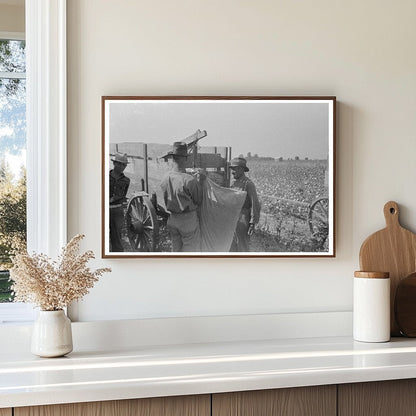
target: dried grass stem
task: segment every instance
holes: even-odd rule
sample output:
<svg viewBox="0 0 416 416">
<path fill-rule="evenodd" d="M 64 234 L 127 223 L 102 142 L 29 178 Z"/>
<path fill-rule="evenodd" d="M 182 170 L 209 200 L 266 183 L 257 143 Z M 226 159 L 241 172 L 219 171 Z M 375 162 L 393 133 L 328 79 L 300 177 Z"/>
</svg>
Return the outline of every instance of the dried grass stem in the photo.
<svg viewBox="0 0 416 416">
<path fill-rule="evenodd" d="M 12 288 L 15 295 L 14 301 L 33 303 L 43 310 L 60 310 L 67 306 L 73 301 L 78 300 L 86 295 L 103 273 L 112 271 L 108 268 L 102 268 L 92 271 L 87 265 L 88 261 L 94 258 L 93 251 L 88 251 L 82 254 L 78 254 L 80 242 L 85 235 L 76 235 L 63 249 L 57 261 L 54 261 L 44 254 L 35 254 L 29 255 L 26 250 L 17 253 L 12 260 L 13 266 L 10 272 L 10 278 L 13 282 Z"/>
</svg>

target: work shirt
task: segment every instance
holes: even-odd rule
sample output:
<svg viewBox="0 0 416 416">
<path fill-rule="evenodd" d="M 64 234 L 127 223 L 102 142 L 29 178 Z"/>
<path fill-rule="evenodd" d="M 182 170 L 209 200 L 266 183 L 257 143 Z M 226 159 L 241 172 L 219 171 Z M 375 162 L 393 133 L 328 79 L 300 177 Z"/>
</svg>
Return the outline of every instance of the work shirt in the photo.
<svg viewBox="0 0 416 416">
<path fill-rule="evenodd" d="M 167 210 L 172 213 L 177 214 L 195 211 L 202 202 L 202 188 L 196 178 L 189 174 L 182 172 L 169 172 L 164 178 L 161 183 L 161 186 L 166 207 Z"/>
<path fill-rule="evenodd" d="M 127 199 L 126 197 L 130 182 L 130 179 L 122 173 L 120 177 L 116 177 L 112 169 L 110 172 L 110 205 L 116 204 L 120 204 L 126 201 Z"/>
<path fill-rule="evenodd" d="M 237 179 L 231 184 L 231 188 L 242 190 L 247 192 L 246 198 L 241 211 L 249 213 L 250 223 L 256 224 L 259 222 L 260 214 L 260 203 L 257 195 L 256 188 L 254 184 L 250 179 L 245 176 L 241 178 Z"/>
</svg>

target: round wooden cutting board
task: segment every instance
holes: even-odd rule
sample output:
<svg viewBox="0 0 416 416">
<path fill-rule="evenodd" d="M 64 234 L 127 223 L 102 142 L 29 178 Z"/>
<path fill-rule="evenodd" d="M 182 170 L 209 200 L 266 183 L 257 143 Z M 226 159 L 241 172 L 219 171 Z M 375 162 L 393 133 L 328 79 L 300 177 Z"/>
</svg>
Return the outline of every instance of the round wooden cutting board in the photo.
<svg viewBox="0 0 416 416">
<path fill-rule="evenodd" d="M 390 273 L 391 288 L 391 292 L 390 296 L 391 300 L 391 335 L 394 336 L 400 335 L 400 331 L 395 321 L 394 310 L 394 302 L 397 288 L 400 281 L 410 274 L 416 271 L 416 234 L 402 227 L 399 221 L 399 208 L 397 203 L 393 201 L 388 201 L 384 207 L 384 214 L 386 222 L 386 228 L 376 232 L 368 237 L 362 244 L 359 257 L 360 267 L 361 271 L 381 271 Z"/>
</svg>

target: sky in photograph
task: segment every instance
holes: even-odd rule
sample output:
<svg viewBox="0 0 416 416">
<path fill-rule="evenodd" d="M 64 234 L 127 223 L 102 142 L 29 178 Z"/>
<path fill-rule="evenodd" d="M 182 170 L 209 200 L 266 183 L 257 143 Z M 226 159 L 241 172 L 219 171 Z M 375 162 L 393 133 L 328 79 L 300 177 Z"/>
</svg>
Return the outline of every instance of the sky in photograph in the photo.
<svg viewBox="0 0 416 416">
<path fill-rule="evenodd" d="M 203 146 L 232 146 L 232 156 L 249 153 L 261 156 L 291 158 L 297 157 L 315 159 L 323 159 L 328 157 L 329 107 L 328 102 L 311 102 L 305 103 L 290 101 L 256 101 L 234 102 L 221 101 L 153 102 L 136 101 L 132 102 L 114 101 L 110 103 L 109 137 L 110 143 L 135 142 L 171 144 L 189 136 L 198 129 L 207 131 L 207 136 L 198 143 Z"/>
</svg>

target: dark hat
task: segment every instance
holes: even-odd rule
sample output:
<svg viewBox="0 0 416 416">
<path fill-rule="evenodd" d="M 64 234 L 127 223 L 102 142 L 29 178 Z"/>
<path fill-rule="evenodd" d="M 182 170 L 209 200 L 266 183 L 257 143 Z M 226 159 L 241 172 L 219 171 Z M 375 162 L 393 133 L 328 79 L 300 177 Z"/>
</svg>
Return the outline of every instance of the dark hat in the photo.
<svg viewBox="0 0 416 416">
<path fill-rule="evenodd" d="M 172 148 L 172 150 L 170 151 L 165 155 L 160 158 L 167 158 L 173 156 L 182 157 L 186 157 L 188 156 L 187 147 L 186 143 L 182 142 L 174 142 Z"/>
<path fill-rule="evenodd" d="M 229 168 L 232 169 L 238 167 L 242 167 L 246 173 L 247 171 L 248 173 L 249 169 L 246 164 L 248 164 L 247 163 L 246 159 L 239 157 L 238 158 L 234 158 L 231 160 Z"/>
<path fill-rule="evenodd" d="M 123 153 L 116 153 L 112 159 L 111 157 L 111 161 L 116 162 L 117 162 L 128 165 L 126 164 L 130 163 L 128 162 L 128 158 L 126 153 L 122 154 Z"/>
</svg>

